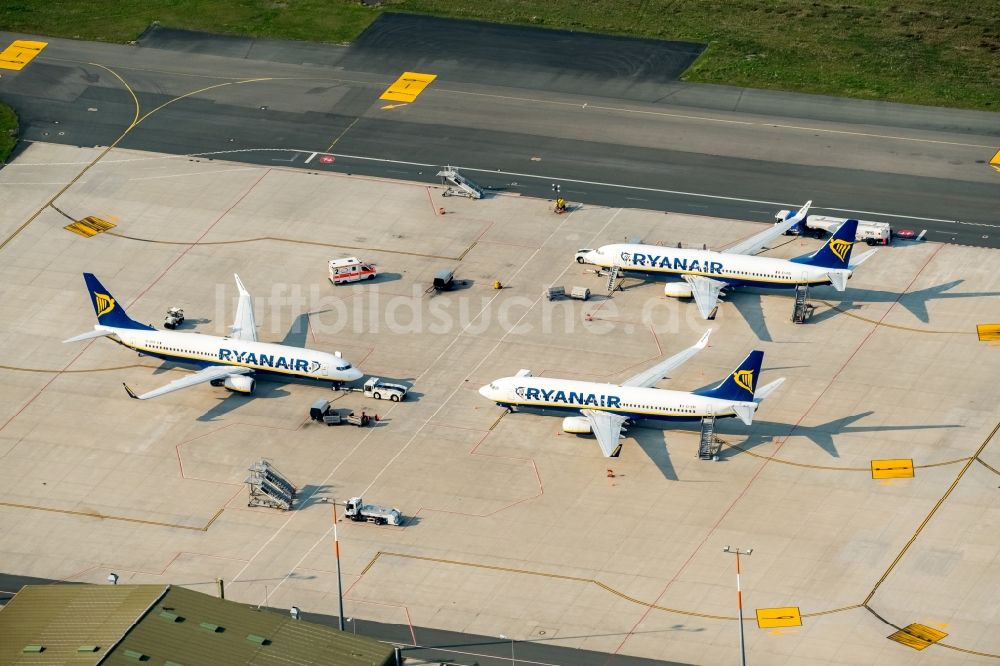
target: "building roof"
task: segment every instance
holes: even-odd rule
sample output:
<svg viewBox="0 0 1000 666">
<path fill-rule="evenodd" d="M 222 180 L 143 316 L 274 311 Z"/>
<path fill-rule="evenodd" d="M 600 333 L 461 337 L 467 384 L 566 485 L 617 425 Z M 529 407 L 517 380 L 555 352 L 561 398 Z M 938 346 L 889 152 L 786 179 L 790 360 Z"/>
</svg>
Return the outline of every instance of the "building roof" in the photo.
<svg viewBox="0 0 1000 666">
<path fill-rule="evenodd" d="M 0 664 L 88 664 L 129 665 L 144 663 L 183 666 L 234 664 L 304 666 L 333 663 L 346 666 L 387 666 L 393 663 L 393 649 L 379 642 L 309 622 L 292 620 L 289 616 L 255 608 L 178 587 L 157 585 L 75 586 L 26 586 L 0 613 L 0 635 L 5 636 L 0 649 Z M 27 645 L 43 645 L 42 653 L 22 652 Z M 97 648 L 87 652 L 77 652 L 84 645 Z"/>
<path fill-rule="evenodd" d="M 161 585 L 134 586 L 58 585 L 24 586 L 4 607 L 0 614 L 0 664 L 26 664 L 41 665 L 64 664 L 95 664 L 126 632 L 168 589 Z M 41 646 L 42 652 L 32 652 L 28 646 Z M 80 651 L 83 646 L 93 646 L 96 650 Z"/>
</svg>

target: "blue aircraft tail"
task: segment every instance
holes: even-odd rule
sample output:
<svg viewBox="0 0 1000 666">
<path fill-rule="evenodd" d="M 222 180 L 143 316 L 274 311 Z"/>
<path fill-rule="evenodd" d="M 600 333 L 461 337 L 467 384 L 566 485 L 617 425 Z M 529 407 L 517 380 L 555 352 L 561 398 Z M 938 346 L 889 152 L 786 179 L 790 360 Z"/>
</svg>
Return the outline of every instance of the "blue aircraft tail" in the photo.
<svg viewBox="0 0 1000 666">
<path fill-rule="evenodd" d="M 156 330 L 150 326 L 136 322 L 129 317 L 123 308 L 92 273 L 83 273 L 85 282 L 100 325 L 118 328 L 122 328 L 146 330 Z"/>
<path fill-rule="evenodd" d="M 749 402 L 753 400 L 764 354 L 761 350 L 753 350 L 734 371 L 731 375 L 714 388 L 695 392 L 697 395 L 728 400 Z"/>
<path fill-rule="evenodd" d="M 827 243 L 813 254 L 792 259 L 794 262 L 818 267 L 834 269 L 845 269 L 849 268 L 851 253 L 856 237 L 858 220 L 849 219 L 844 222 L 834 233 Z"/>
</svg>

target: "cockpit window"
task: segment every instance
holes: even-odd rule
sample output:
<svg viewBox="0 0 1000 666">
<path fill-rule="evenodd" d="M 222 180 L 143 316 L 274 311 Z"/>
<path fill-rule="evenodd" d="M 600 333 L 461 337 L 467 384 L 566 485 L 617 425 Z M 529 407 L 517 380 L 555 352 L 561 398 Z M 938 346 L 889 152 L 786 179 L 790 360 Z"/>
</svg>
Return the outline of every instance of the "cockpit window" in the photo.
<svg viewBox="0 0 1000 666">
<path fill-rule="evenodd" d="M 498 384 L 492 383 L 489 385 L 491 389 L 495 390 L 499 390 Z"/>
<path fill-rule="evenodd" d="M 345 364 L 347 365 L 338 366 L 337 369 L 339 371 L 344 371 L 348 370 L 352 368 L 351 364 Z"/>
</svg>

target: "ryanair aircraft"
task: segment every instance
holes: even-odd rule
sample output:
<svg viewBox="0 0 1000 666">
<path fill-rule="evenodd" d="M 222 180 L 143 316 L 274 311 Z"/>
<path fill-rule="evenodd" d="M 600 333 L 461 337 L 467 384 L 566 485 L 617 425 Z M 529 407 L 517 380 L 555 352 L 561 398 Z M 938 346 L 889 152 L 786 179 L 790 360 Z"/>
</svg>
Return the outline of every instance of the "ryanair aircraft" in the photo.
<svg viewBox="0 0 1000 666">
<path fill-rule="evenodd" d="M 74 342 L 105 336 L 121 345 L 137 351 L 141 355 L 196 366 L 199 371 L 138 396 L 125 384 L 125 389 L 131 398 L 144 400 L 206 382 L 240 393 L 252 393 L 255 385 L 255 376 L 259 374 L 304 378 L 333 382 L 334 386 L 361 378 L 363 374 L 337 352 L 333 354 L 277 344 L 258 342 L 252 300 L 238 275 L 234 275 L 239 292 L 239 299 L 231 337 L 225 337 L 170 331 L 160 331 L 131 319 L 120 304 L 92 273 L 83 274 L 98 320 L 94 330 L 63 341 Z"/>
<path fill-rule="evenodd" d="M 752 351 L 733 373 L 714 388 L 692 392 L 673 391 L 654 388 L 656 384 L 707 345 L 711 331 L 707 331 L 697 344 L 671 357 L 618 385 L 531 376 L 530 370 L 520 370 L 515 376 L 498 379 L 478 389 L 481 395 L 512 411 L 524 408 L 565 412 L 577 412 L 583 415 L 563 418 L 563 430 L 569 433 L 594 434 L 605 457 L 616 457 L 620 451 L 620 439 L 624 426 L 641 420 L 674 421 L 699 420 L 704 417 L 737 417 L 746 424 L 751 425 L 757 406 L 783 382 L 784 378 L 778 379 L 761 388 L 756 388 L 763 357 L 763 351 Z"/>
<path fill-rule="evenodd" d="M 684 281 L 665 284 L 664 295 L 681 298 L 694 298 L 703 318 L 711 318 L 723 289 L 742 286 L 770 288 L 793 288 L 800 285 L 833 285 L 837 291 L 844 291 L 854 269 L 873 255 L 876 250 L 871 250 L 851 260 L 851 252 L 855 241 L 857 220 L 846 220 L 822 248 L 812 254 L 788 260 L 750 255 L 765 249 L 769 243 L 806 217 L 811 201 L 805 206 L 787 220 L 721 252 L 637 244 L 607 245 L 595 250 L 582 250 L 577 253 L 577 261 L 609 269 L 661 277 L 676 276 Z"/>
</svg>

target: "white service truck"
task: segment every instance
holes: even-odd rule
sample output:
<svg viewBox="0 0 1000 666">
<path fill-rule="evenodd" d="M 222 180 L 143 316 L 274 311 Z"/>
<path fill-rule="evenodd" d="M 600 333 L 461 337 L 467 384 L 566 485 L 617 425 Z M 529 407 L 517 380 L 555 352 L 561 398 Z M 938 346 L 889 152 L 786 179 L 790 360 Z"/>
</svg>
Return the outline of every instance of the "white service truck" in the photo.
<svg viewBox="0 0 1000 666">
<path fill-rule="evenodd" d="M 366 381 L 362 389 L 365 397 L 370 397 L 376 399 L 386 399 L 397 402 L 404 400 L 409 388 L 400 384 L 382 382 L 381 378 L 373 377 Z"/>
<path fill-rule="evenodd" d="M 819 215 L 808 215 L 804 223 L 800 222 L 786 231 L 786 235 L 809 235 L 820 237 L 827 233 L 831 234 L 848 219 L 857 219 L 855 218 L 841 218 Z M 863 241 L 870 245 L 889 245 L 892 234 L 890 223 L 863 220 L 859 220 L 855 240 L 859 242 Z M 775 214 L 776 223 L 782 222 L 796 213 L 794 211 L 782 210 Z"/>
<path fill-rule="evenodd" d="M 345 514 L 350 520 L 358 522 L 370 522 L 380 525 L 390 525 L 397 526 L 401 524 L 402 520 L 402 516 L 399 510 L 395 508 L 386 508 L 370 504 L 364 504 L 361 497 L 350 498 L 345 506 Z"/>
</svg>

